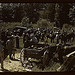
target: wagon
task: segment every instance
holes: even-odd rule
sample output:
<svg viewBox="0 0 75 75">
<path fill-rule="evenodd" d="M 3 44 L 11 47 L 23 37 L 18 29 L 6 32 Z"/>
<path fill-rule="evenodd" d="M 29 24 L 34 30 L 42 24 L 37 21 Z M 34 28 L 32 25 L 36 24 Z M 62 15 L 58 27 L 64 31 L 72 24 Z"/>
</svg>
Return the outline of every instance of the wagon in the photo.
<svg viewBox="0 0 75 75">
<path fill-rule="evenodd" d="M 15 30 L 19 30 L 21 31 L 17 31 L 15 34 L 15 36 L 18 32 L 20 37 L 21 35 L 22 37 L 23 31 L 27 29 L 27 27 L 26 27 L 17 26 L 13 28 L 13 32 Z"/>
<path fill-rule="evenodd" d="M 50 55 L 51 57 L 52 55 L 55 51 L 56 50 L 56 46 L 52 46 L 47 44 L 39 44 L 38 43 L 37 48 L 23 48 L 21 51 L 20 58 L 22 65 L 26 57 L 27 58 L 31 58 L 40 59 L 42 63 L 43 66 L 47 65 L 50 59 Z"/>
</svg>

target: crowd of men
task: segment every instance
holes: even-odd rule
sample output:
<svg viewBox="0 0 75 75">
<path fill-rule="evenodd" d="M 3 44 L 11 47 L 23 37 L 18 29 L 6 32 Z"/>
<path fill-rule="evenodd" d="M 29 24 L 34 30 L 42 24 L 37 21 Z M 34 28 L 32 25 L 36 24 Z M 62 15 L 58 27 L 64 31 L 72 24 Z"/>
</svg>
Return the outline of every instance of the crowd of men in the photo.
<svg viewBox="0 0 75 75">
<path fill-rule="evenodd" d="M 7 52 L 7 56 L 8 54 L 10 59 L 15 59 L 15 49 L 20 47 L 19 40 L 21 38 L 23 38 L 23 42 L 24 48 L 29 48 L 33 45 L 31 44 L 35 45 L 39 42 L 41 41 L 44 42 L 50 42 L 47 40 L 50 39 L 51 40 L 50 43 L 56 43 L 56 44 L 60 43 L 61 40 L 61 43 L 65 43 L 70 40 L 70 41 L 75 39 L 74 38 L 75 33 L 73 28 L 72 30 L 69 34 L 67 31 L 62 30 L 62 32 L 59 28 L 56 32 L 55 29 L 49 28 L 33 28 L 31 27 L 27 28 L 27 26 L 25 30 L 23 29 L 17 28 L 19 29 L 9 29 L 5 30 L 1 29 L 0 32 L 0 50 L 1 64 L 2 65 L 1 68 L 3 68 L 3 61 L 4 57 L 6 54 Z M 15 39 L 16 41 L 16 48 L 15 47 Z"/>
</svg>

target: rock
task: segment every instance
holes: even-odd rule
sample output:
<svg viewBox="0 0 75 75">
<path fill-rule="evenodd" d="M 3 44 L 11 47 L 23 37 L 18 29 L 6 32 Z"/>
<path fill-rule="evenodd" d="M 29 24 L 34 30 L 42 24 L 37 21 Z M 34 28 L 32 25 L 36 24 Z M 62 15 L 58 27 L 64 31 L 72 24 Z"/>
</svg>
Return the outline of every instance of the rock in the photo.
<svg viewBox="0 0 75 75">
<path fill-rule="evenodd" d="M 23 64 L 24 67 L 26 67 L 26 64 Z"/>
<path fill-rule="evenodd" d="M 29 72 L 33 71 L 30 69 L 24 69 L 24 71 Z"/>
<path fill-rule="evenodd" d="M 29 66 L 28 69 L 32 69 L 33 66 Z"/>
<path fill-rule="evenodd" d="M 29 62 L 26 60 L 22 63 L 27 64 Z"/>
<path fill-rule="evenodd" d="M 16 69 L 14 72 L 18 72 Z"/>
<path fill-rule="evenodd" d="M 31 58 L 28 58 L 29 61 L 31 61 Z"/>
</svg>

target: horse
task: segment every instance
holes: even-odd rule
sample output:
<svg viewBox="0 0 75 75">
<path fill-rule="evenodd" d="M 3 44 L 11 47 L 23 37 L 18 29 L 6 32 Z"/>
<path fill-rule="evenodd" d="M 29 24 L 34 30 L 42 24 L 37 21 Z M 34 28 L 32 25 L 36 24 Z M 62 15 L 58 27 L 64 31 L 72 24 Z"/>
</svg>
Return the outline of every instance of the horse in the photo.
<svg viewBox="0 0 75 75">
<path fill-rule="evenodd" d="M 70 33 L 68 33 L 66 37 L 67 39 L 67 41 L 73 41 L 74 39 L 75 34 L 72 32 Z"/>
<path fill-rule="evenodd" d="M 51 34 L 50 32 L 50 35 L 51 43 L 54 43 L 54 38 L 55 40 L 56 34 L 54 33 Z"/>
<path fill-rule="evenodd" d="M 61 43 L 66 43 L 67 41 L 67 33 L 64 32 L 59 35 L 59 39 L 61 40 Z"/>
</svg>

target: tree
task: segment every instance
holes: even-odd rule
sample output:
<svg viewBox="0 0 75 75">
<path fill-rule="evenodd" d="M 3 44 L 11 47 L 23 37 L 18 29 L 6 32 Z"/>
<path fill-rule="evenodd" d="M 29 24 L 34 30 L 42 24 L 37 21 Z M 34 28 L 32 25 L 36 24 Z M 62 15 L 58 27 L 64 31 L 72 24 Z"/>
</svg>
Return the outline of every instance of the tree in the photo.
<svg viewBox="0 0 75 75">
<path fill-rule="evenodd" d="M 62 28 L 62 27 L 64 23 L 68 23 L 68 25 L 70 20 L 68 14 L 69 16 L 69 10 L 71 6 L 71 5 L 68 4 L 70 3 L 56 3 L 55 8 L 56 13 L 55 14 L 55 20 L 56 26 Z"/>
<path fill-rule="evenodd" d="M 55 22 L 54 21 L 55 14 L 54 16 L 55 12 L 55 3 L 50 3 L 49 2 L 48 7 L 47 11 L 48 9 L 47 14 L 48 14 L 47 16 L 48 20 L 49 18 L 51 22 Z"/>
<path fill-rule="evenodd" d="M 12 13 L 12 9 L 10 5 L 10 3 L 3 3 L 2 6 L 2 18 L 4 22 L 9 22 L 7 21 L 11 22 Z"/>
<path fill-rule="evenodd" d="M 25 17 L 22 19 L 22 26 L 29 26 L 29 18 Z"/>
<path fill-rule="evenodd" d="M 14 21 L 19 22 L 21 22 L 22 18 L 24 17 L 23 6 L 21 6 L 20 3 L 18 7 L 17 5 L 14 9 Z"/>
<path fill-rule="evenodd" d="M 72 5 L 72 6 L 69 11 L 69 14 L 70 22 L 73 26 L 75 23 L 75 3 L 74 3 L 70 5 Z"/>
<path fill-rule="evenodd" d="M 21 3 L 2 3 L 2 13 L 3 21 L 6 22 L 17 22 L 15 21 L 21 22 L 22 19 L 24 15 L 23 14 L 23 9 L 21 5 L 19 4 Z"/>
<path fill-rule="evenodd" d="M 43 6 L 43 4 L 39 3 L 41 4 L 37 3 L 26 3 L 24 4 L 23 5 L 23 9 L 26 17 L 27 16 L 28 17 L 30 22 L 35 23 L 39 20 L 39 12 Z"/>
</svg>

